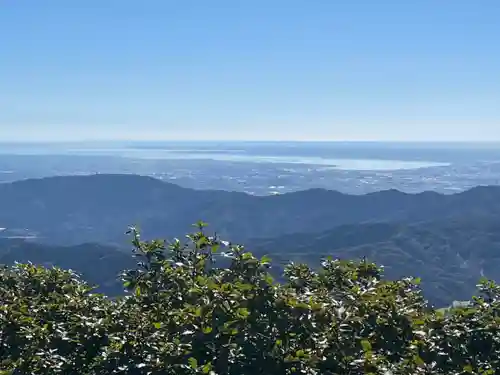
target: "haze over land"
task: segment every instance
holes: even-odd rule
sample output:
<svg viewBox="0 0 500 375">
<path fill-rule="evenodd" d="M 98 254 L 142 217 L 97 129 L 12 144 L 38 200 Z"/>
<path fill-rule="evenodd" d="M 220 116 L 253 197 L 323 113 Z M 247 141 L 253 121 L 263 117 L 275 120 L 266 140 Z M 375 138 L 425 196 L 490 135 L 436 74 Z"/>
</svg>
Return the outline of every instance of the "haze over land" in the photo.
<svg viewBox="0 0 500 375">
<path fill-rule="evenodd" d="M 269 142 L 108 142 L 95 144 L 3 144 L 0 148 L 0 181 L 13 181 L 24 178 L 63 175 L 103 173 L 130 173 L 150 176 L 191 188 L 237 191 L 258 195 L 276 194 L 313 188 L 321 188 L 355 194 L 391 189 L 396 189 L 407 192 L 420 192 L 428 190 L 449 193 L 466 190 L 478 185 L 497 185 L 500 180 L 500 150 L 495 143 L 472 144 L 408 143 L 365 143 L 349 142 L 343 143 Z"/>
</svg>

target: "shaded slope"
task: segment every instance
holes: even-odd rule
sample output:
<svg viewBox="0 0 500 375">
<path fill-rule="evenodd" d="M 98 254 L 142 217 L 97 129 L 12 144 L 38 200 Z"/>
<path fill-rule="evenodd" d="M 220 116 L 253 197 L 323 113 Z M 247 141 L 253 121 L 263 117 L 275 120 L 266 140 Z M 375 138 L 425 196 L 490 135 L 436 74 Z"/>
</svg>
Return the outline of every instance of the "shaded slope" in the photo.
<svg viewBox="0 0 500 375">
<path fill-rule="evenodd" d="M 291 260 L 315 265 L 319 264 L 321 258 L 329 255 L 340 259 L 359 259 L 365 257 L 369 260 L 384 266 L 387 277 L 396 278 L 411 276 L 422 277 L 424 292 L 431 302 L 439 306 L 445 305 L 454 300 L 468 299 L 475 289 L 476 284 L 482 276 L 500 281 L 500 220 L 485 216 L 473 216 L 454 220 L 422 222 L 418 224 L 384 223 L 348 225 L 338 227 L 326 232 L 318 233 L 289 235 L 273 239 L 252 241 L 249 249 L 260 255 L 269 254 L 277 264 L 283 264 Z"/>
<path fill-rule="evenodd" d="M 490 217 L 478 216 L 461 219 L 423 222 L 416 224 L 392 223 L 370 223 L 340 226 L 325 232 L 289 235 L 271 239 L 246 241 L 247 249 L 258 255 L 269 254 L 273 260 L 273 273 L 279 277 L 283 265 L 290 261 L 307 263 L 313 266 L 319 265 L 322 257 L 330 255 L 342 259 L 359 259 L 365 257 L 385 267 L 386 277 L 393 278 L 412 276 L 422 277 L 424 294 L 435 306 L 448 306 L 452 301 L 468 299 L 474 293 L 476 284 L 482 275 L 500 281 L 500 222 Z M 20 240 L 0 239 L 0 263 L 26 262 L 70 268 L 82 274 L 90 283 L 101 285 L 100 290 L 112 296 L 123 292 L 117 280 L 117 275 L 122 269 L 133 268 L 135 263 L 129 252 L 112 246 L 89 244 L 67 247 L 32 243 Z"/>
<path fill-rule="evenodd" d="M 122 243 L 125 239 L 123 233 L 129 225 L 137 224 L 144 229 L 146 237 L 170 237 L 182 235 L 191 229 L 191 224 L 201 219 L 207 222 L 222 235 L 233 240 L 244 241 L 250 238 L 262 238 L 294 233 L 304 233 L 324 231 L 339 225 L 373 222 L 392 222 L 405 223 L 479 215 L 500 215 L 500 187 L 482 187 L 454 195 L 443 195 L 428 192 L 414 195 L 392 190 L 364 195 L 348 195 L 333 191 L 315 189 L 277 196 L 259 197 L 235 192 L 192 190 L 151 178 L 132 175 L 96 175 L 91 176 L 70 176 L 21 181 L 7 184 L 0 184 L 0 226 L 10 228 L 27 228 L 38 234 L 41 240 L 64 244 L 76 244 L 89 241 Z"/>
<path fill-rule="evenodd" d="M 82 275 L 83 278 L 91 284 L 99 286 L 98 291 L 103 292 L 109 295 L 117 295 L 122 293 L 123 289 L 120 282 L 118 282 L 118 276 L 121 271 L 135 267 L 135 261 L 129 253 L 121 251 L 114 247 L 95 244 L 84 244 L 76 246 L 62 246 L 46 245 L 28 242 L 21 240 L 0 239 L 0 264 L 26 263 L 30 262 L 37 265 L 42 265 L 48 267 L 56 266 L 65 269 L 70 269 Z"/>
</svg>

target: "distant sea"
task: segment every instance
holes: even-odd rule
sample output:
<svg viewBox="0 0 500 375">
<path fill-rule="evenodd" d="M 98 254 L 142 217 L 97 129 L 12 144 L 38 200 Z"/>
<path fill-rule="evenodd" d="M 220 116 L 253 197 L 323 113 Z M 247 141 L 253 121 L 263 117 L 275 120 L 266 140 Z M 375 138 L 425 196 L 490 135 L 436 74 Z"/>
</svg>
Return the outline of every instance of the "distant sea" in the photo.
<svg viewBox="0 0 500 375">
<path fill-rule="evenodd" d="M 33 155 L 60 155 L 111 156 L 135 159 L 159 159 L 208 160 L 228 162 L 244 162 L 317 165 L 342 170 L 395 170 L 434 167 L 474 161 L 500 161 L 500 145 L 491 143 L 407 143 L 385 142 L 174 142 L 115 142 L 71 143 L 0 144 L 0 154 Z"/>
</svg>

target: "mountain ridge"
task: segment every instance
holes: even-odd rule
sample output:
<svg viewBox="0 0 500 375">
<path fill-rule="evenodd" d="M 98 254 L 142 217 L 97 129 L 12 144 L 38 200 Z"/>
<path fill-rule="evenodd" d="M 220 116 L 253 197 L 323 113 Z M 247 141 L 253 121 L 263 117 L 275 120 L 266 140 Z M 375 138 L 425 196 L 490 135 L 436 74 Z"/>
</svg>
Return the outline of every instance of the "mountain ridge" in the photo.
<svg viewBox="0 0 500 375">
<path fill-rule="evenodd" d="M 500 232 L 500 186 L 482 186 L 451 195 L 428 192 L 409 194 L 392 189 L 363 195 L 351 195 L 324 189 L 313 189 L 273 196 L 260 196 L 217 190 L 194 190 L 146 176 L 98 174 L 88 176 L 61 176 L 19 181 L 0 185 L 0 227 L 34 233 L 36 239 L 15 244 L 7 239 L 0 239 L 8 251 L 2 251 L 0 261 L 12 262 L 33 260 L 66 267 L 78 265 L 97 283 L 114 292 L 118 291 L 113 272 L 121 271 L 114 266 L 130 265 L 130 256 L 123 252 L 130 240 L 124 233 L 130 225 L 138 225 L 145 239 L 180 237 L 192 230 L 192 224 L 199 220 L 206 221 L 221 238 L 248 245 L 249 250 L 261 254 L 268 253 L 280 264 L 291 260 L 302 261 L 317 265 L 322 256 L 333 255 L 348 258 L 366 257 L 384 266 L 391 277 L 413 275 L 422 276 L 432 301 L 441 304 L 448 301 L 448 295 L 458 300 L 468 296 L 481 274 L 500 279 Z M 114 267 L 105 265 L 102 252 L 108 252 Z M 95 265 L 101 274 L 94 273 Z"/>
<path fill-rule="evenodd" d="M 500 221 L 492 217 L 471 217 L 453 221 L 431 221 L 420 223 L 367 223 L 342 225 L 320 233 L 301 233 L 273 238 L 249 240 L 244 248 L 259 257 L 267 255 L 272 259 L 273 273 L 279 279 L 284 266 L 290 262 L 305 263 L 317 269 L 326 256 L 347 260 L 357 260 L 364 258 L 384 267 L 386 276 L 391 280 L 409 276 L 421 277 L 424 294 L 434 306 L 447 306 L 454 300 L 463 300 L 471 296 L 479 279 L 483 276 L 500 281 Z M 70 246 L 49 245 L 22 240 L 0 239 L 0 263 L 12 264 L 16 261 L 74 269 L 92 284 L 99 286 L 98 291 L 114 296 L 124 292 L 116 276 L 124 269 L 134 267 L 135 262 L 129 250 L 132 246 L 122 247 L 93 243 Z"/>
<path fill-rule="evenodd" d="M 196 190 L 183 187 L 151 177 L 132 175 L 97 174 L 86 176 L 59 176 L 0 184 L 0 226 L 8 228 L 26 228 L 36 234 L 41 241 L 63 244 L 76 244 L 85 242 L 124 243 L 124 229 L 131 225 L 142 227 L 148 237 L 165 237 L 180 236 L 190 230 L 191 224 L 201 219 L 207 221 L 224 236 L 229 239 L 243 242 L 248 239 L 274 237 L 286 234 L 320 232 L 339 225 L 369 222 L 414 222 L 482 213 L 500 216 L 500 186 L 478 187 L 465 192 L 448 195 L 431 192 L 410 194 L 394 190 L 389 190 L 363 195 L 351 195 L 324 189 L 313 189 L 273 196 L 260 196 L 217 190 Z"/>
<path fill-rule="evenodd" d="M 0 190 L 9 185 L 17 188 L 20 186 L 30 184 L 34 182 L 39 183 L 51 183 L 55 181 L 85 181 L 89 181 L 110 182 L 117 183 L 111 180 L 121 179 L 125 182 L 142 181 L 147 181 L 158 186 L 166 185 L 181 190 L 199 192 L 219 192 L 238 195 L 245 195 L 254 198 L 264 198 L 266 199 L 278 197 L 318 193 L 332 193 L 346 197 L 353 197 L 374 196 L 382 194 L 397 194 L 401 196 L 432 196 L 449 197 L 466 195 L 478 192 L 490 191 L 498 191 L 500 194 L 500 185 L 478 185 L 466 190 L 447 194 L 429 190 L 422 191 L 417 193 L 406 192 L 396 189 L 391 188 L 363 194 L 351 194 L 329 189 L 321 188 L 311 188 L 275 195 L 253 195 L 248 193 L 214 189 L 195 189 L 181 186 L 172 182 L 162 180 L 158 178 L 146 175 L 121 173 L 94 173 L 96 174 L 74 175 L 64 175 L 50 176 L 38 178 L 28 178 L 20 180 L 6 182 L 0 184 Z"/>
</svg>

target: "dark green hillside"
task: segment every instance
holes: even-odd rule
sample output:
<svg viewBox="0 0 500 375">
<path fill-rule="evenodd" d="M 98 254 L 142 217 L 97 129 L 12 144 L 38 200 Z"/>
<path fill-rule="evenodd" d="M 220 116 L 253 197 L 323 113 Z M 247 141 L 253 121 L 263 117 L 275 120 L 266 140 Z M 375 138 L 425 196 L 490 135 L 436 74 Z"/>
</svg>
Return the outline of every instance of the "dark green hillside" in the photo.
<svg viewBox="0 0 500 375">
<path fill-rule="evenodd" d="M 435 375 L 500 374 L 500 287 L 487 280 L 482 281 L 470 306 L 440 311 L 427 305 L 419 290 L 419 281 L 411 278 L 387 280 L 376 265 L 366 261 L 326 260 L 315 270 L 303 265 L 290 265 L 285 268 L 279 284 L 268 273 L 271 262 L 264 257 L 258 258 L 237 245 L 228 246 L 216 238 L 206 236 L 201 225 L 200 230 L 189 235 L 187 243 L 175 241 L 167 248 L 162 241 L 144 242 L 133 232 L 134 253 L 138 258 L 137 266 L 122 273 L 123 286 L 128 292 L 126 296 L 112 299 L 93 293 L 87 284 L 68 271 L 25 264 L 0 268 L 0 374 L 81 375 L 109 374 L 158 375 L 281 375 L 318 374 Z M 228 262 L 227 267 L 219 268 L 213 256 L 223 251 Z M 376 228 L 367 227 L 365 232 L 377 235 Z M 356 243 L 355 237 L 347 236 L 345 242 Z"/>
<path fill-rule="evenodd" d="M 409 275 L 422 278 L 424 294 L 436 306 L 446 306 L 454 300 L 467 299 L 474 289 L 477 280 L 484 276 L 500 281 L 500 221 L 495 218 L 470 216 L 466 219 L 443 221 L 424 222 L 416 224 L 372 223 L 340 226 L 326 232 L 311 234 L 295 234 L 267 240 L 254 240 L 252 249 L 258 254 L 270 254 L 277 263 L 285 263 L 291 260 L 318 266 L 321 258 L 328 255 L 344 259 L 359 259 L 365 257 L 370 261 L 383 265 L 387 277 L 396 279 Z"/>
<path fill-rule="evenodd" d="M 92 285 L 99 285 L 98 290 L 112 296 L 123 294 L 123 287 L 118 281 L 118 275 L 124 269 L 132 267 L 135 263 L 129 252 L 110 246 L 95 244 L 86 244 L 71 246 L 63 246 L 47 245 L 29 242 L 21 240 L 0 239 L 0 264 L 5 264 L 12 265 L 16 262 L 21 263 L 26 263 L 30 262 L 36 265 L 47 267 L 55 266 L 73 270 L 79 274 Z"/>
<path fill-rule="evenodd" d="M 260 256 L 268 255 L 272 258 L 274 266 L 271 272 L 277 277 L 283 270 L 283 266 L 291 261 L 308 264 L 313 267 L 319 267 L 321 260 L 328 256 L 343 259 L 367 259 L 383 266 L 386 277 L 396 279 L 407 276 L 421 277 L 424 295 L 434 306 L 448 306 L 452 301 L 468 299 L 475 289 L 477 281 L 483 276 L 500 281 L 500 222 L 493 218 L 483 217 L 471 217 L 467 220 L 424 222 L 417 224 L 370 223 L 340 226 L 325 232 L 289 235 L 266 240 L 258 239 L 249 242 L 248 250 Z M 119 247 L 90 244 L 71 246 L 46 245 L 18 240 L 2 239 L 0 243 L 0 262 L 11 264 L 15 261 L 58 266 L 75 270 L 92 284 L 100 285 L 100 290 L 109 295 L 122 294 L 122 289 L 115 279 L 120 270 L 132 266 L 125 247 Z"/>
<path fill-rule="evenodd" d="M 434 304 L 446 307 L 451 301 L 468 299 L 477 281 L 482 275 L 499 280 L 500 187 L 479 187 L 456 195 L 442 195 L 435 193 L 407 194 L 392 190 L 359 196 L 342 194 L 334 191 L 316 189 L 278 196 L 260 197 L 240 193 L 187 189 L 152 178 L 132 175 L 94 175 L 57 177 L 21 181 L 0 185 L 0 227 L 8 227 L 10 233 L 35 233 L 37 244 L 20 242 L 13 244 L 5 238 L 0 260 L 10 264 L 15 260 L 57 265 L 83 273 L 89 282 L 99 284 L 106 293 L 114 295 L 122 290 L 116 283 L 116 274 L 120 269 L 128 267 L 130 261 L 122 251 L 128 248 L 124 228 L 136 224 L 143 229 L 144 238 L 176 238 L 191 229 L 191 223 L 201 217 L 225 239 L 246 241 L 257 254 L 269 254 L 278 264 L 292 260 L 305 262 L 317 267 L 322 257 L 328 255 L 345 259 L 367 258 L 385 266 L 387 277 L 396 279 L 406 275 L 422 276 L 425 295 Z"/>
<path fill-rule="evenodd" d="M 0 184 L 0 227 L 15 229 L 27 228 L 38 235 L 40 241 L 65 245 L 89 242 L 125 244 L 123 229 L 132 223 L 145 229 L 144 234 L 150 238 L 179 236 L 190 230 L 190 224 L 202 217 L 227 238 L 238 241 L 256 238 L 266 238 L 295 233 L 309 233 L 329 230 L 339 225 L 375 222 L 409 223 L 454 218 L 465 219 L 471 215 L 500 215 L 500 187 L 482 187 L 454 195 L 441 195 L 436 193 L 408 194 L 392 190 L 358 196 L 342 194 L 334 191 L 316 189 L 277 196 L 259 197 L 235 192 L 191 190 L 151 178 L 132 175 L 94 175 L 57 177 Z"/>
</svg>

